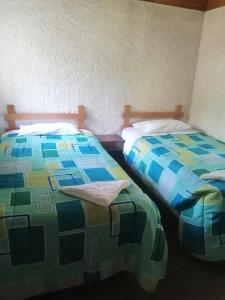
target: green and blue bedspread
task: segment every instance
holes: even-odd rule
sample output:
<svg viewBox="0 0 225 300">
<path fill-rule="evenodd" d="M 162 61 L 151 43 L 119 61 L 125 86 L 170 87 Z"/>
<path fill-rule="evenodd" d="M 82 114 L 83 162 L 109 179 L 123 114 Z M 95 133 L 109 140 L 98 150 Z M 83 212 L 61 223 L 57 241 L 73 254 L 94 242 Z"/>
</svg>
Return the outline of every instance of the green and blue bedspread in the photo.
<svg viewBox="0 0 225 300">
<path fill-rule="evenodd" d="M 147 291 L 153 291 L 157 284 L 158 280 L 164 277 L 167 258 L 167 246 L 158 210 L 151 200 L 133 183 L 130 187 L 122 191 L 116 200 L 107 209 L 83 200 L 74 198 L 58 192 L 59 187 L 78 185 L 91 182 L 124 179 L 129 179 L 127 175 L 102 147 L 94 136 L 86 134 L 71 136 L 18 136 L 12 133 L 0 140 L 0 300 L 25 299 L 34 295 L 79 285 L 106 278 L 117 272 L 126 270 L 134 273 L 142 287 Z"/>
<path fill-rule="evenodd" d="M 143 179 L 154 189 L 159 192 L 170 207 L 176 210 L 179 214 L 179 235 L 181 243 L 188 252 L 200 258 L 215 261 L 225 260 L 225 182 L 214 180 L 200 180 L 201 173 L 202 174 L 221 169 L 225 169 L 225 143 L 217 140 L 202 133 L 197 132 L 190 134 L 172 134 L 152 136 L 145 136 L 137 139 L 129 153 L 125 156 L 127 160 Z"/>
</svg>

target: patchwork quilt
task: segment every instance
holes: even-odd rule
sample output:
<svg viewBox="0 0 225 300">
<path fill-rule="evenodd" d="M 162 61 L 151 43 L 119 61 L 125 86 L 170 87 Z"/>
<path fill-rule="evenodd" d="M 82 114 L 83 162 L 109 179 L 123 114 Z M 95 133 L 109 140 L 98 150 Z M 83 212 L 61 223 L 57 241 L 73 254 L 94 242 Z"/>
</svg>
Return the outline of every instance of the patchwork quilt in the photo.
<svg viewBox="0 0 225 300">
<path fill-rule="evenodd" d="M 167 258 L 167 247 L 164 233 L 160 220 L 159 212 L 153 203 L 134 183 L 128 188 L 122 191 L 118 197 L 109 207 L 105 208 L 58 192 L 59 187 L 84 184 L 90 182 L 123 179 L 130 179 L 126 174 L 102 147 L 94 136 L 87 134 L 81 134 L 73 136 L 20 136 L 10 133 L 0 140 L 0 300 L 26 299 L 31 296 L 87 283 L 107 278 L 117 272 L 126 270 L 134 273 L 144 289 L 150 292 L 156 288 L 158 280 L 164 277 Z"/>
<path fill-rule="evenodd" d="M 130 164 L 147 183 L 154 189 L 159 192 L 171 208 L 175 209 L 179 214 L 179 235 L 181 243 L 188 252 L 202 259 L 214 261 L 225 260 L 225 182 L 214 180 L 200 180 L 201 174 L 221 169 L 225 169 L 225 143 L 217 140 L 202 133 L 197 132 L 190 134 L 172 134 L 152 136 L 145 136 L 137 139 L 129 153 L 126 155 L 126 159 Z"/>
</svg>

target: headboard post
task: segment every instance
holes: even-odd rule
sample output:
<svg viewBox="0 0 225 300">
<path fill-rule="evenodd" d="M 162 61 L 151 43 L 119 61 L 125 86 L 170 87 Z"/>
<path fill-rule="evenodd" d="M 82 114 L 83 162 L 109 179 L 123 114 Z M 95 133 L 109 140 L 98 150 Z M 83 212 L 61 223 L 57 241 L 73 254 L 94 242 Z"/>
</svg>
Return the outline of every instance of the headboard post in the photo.
<svg viewBox="0 0 225 300">
<path fill-rule="evenodd" d="M 130 117 L 131 109 L 131 105 L 125 105 L 124 108 L 123 116 L 124 122 L 123 127 L 125 128 L 130 126 Z"/>
<path fill-rule="evenodd" d="M 7 120 L 8 124 L 8 129 L 11 130 L 15 130 L 16 128 L 16 121 L 14 120 Z M 7 105 L 7 112 L 8 114 L 12 114 L 16 113 L 14 105 Z"/>
<path fill-rule="evenodd" d="M 85 121 L 86 114 L 85 107 L 83 105 L 79 105 L 78 108 L 77 124 L 79 129 L 84 129 L 85 127 L 84 121 Z"/>
<path fill-rule="evenodd" d="M 182 105 L 178 105 L 176 106 L 175 115 L 175 119 L 179 120 L 179 118 L 180 120 L 182 116 L 183 118 L 184 113 L 182 111 Z"/>
</svg>

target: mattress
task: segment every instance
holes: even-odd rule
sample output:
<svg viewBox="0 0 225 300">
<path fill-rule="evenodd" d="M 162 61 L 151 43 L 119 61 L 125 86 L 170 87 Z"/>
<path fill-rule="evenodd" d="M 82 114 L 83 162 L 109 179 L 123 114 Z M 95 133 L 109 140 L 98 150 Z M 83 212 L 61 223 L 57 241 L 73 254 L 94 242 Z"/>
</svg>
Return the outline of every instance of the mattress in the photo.
<svg viewBox="0 0 225 300">
<path fill-rule="evenodd" d="M 160 215 L 154 203 L 133 183 L 119 194 L 118 198 L 107 208 L 102 207 L 83 200 L 60 193 L 58 189 L 65 186 L 78 185 L 91 182 L 124 179 L 131 180 L 127 175 L 102 147 L 96 138 L 92 134 L 87 133 L 70 136 L 19 136 L 15 133 L 10 133 L 0 140 L 0 293 L 0 300 L 21 300 L 36 295 L 104 279 L 120 271 L 129 271 L 135 274 L 140 284 L 146 291 L 151 292 L 156 288 L 159 279 L 163 278 L 165 274 L 167 255 L 167 246 L 163 228 L 160 221 Z"/>
<path fill-rule="evenodd" d="M 202 174 L 225 168 L 225 143 L 219 141 L 200 132 L 179 132 L 175 133 L 136 137 L 127 138 L 125 144 L 129 145 L 124 150 L 125 159 L 138 175 L 152 188 L 157 191 L 171 209 L 175 211 L 179 217 L 179 236 L 182 246 L 191 254 L 197 257 L 205 260 L 216 261 L 225 260 L 225 182 L 214 180 L 200 180 Z"/>
</svg>

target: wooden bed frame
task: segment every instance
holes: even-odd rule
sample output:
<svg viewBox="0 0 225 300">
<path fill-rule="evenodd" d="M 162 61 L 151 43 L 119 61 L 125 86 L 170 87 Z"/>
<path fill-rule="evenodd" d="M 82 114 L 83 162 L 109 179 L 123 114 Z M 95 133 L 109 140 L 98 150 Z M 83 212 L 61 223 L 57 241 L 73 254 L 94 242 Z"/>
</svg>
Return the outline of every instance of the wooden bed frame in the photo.
<svg viewBox="0 0 225 300">
<path fill-rule="evenodd" d="M 8 123 L 8 128 L 5 129 L 5 131 L 13 130 L 17 129 L 16 122 L 16 121 L 23 120 L 48 120 L 46 121 L 53 120 L 76 120 L 78 128 L 86 129 L 85 128 L 85 122 L 86 114 L 85 107 L 81 105 L 78 106 L 78 113 L 16 113 L 16 111 L 14 105 L 7 105 L 7 112 L 8 113 L 4 114 L 4 118 Z"/>
<path fill-rule="evenodd" d="M 174 111 L 156 112 L 144 112 L 132 111 L 131 109 L 131 105 L 125 105 L 122 117 L 123 115 L 124 122 L 123 126 L 124 128 L 129 127 L 131 126 L 130 121 L 130 119 L 135 118 L 143 118 L 147 119 L 158 118 L 168 118 L 177 119 L 179 120 L 184 114 L 182 110 L 182 105 L 177 105 L 175 110 Z"/>
</svg>

